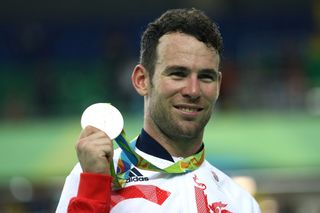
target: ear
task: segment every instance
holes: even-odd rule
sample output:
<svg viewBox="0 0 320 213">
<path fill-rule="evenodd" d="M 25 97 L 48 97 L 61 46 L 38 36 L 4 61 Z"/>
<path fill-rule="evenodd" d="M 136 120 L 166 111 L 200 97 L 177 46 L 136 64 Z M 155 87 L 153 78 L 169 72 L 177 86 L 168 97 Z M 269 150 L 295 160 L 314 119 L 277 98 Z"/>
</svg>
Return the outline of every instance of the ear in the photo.
<svg viewBox="0 0 320 213">
<path fill-rule="evenodd" d="M 218 72 L 218 95 L 219 97 L 221 87 L 222 79 L 222 73 L 220 72 Z"/>
<path fill-rule="evenodd" d="M 221 87 L 222 79 L 222 73 L 220 72 L 218 72 L 218 76 L 219 88 Z"/>
<path fill-rule="evenodd" d="M 146 96 L 148 93 L 149 82 L 150 82 L 149 78 L 149 74 L 143 65 L 139 64 L 134 68 L 131 78 L 131 80 L 133 85 L 137 92 L 142 96 Z"/>
</svg>

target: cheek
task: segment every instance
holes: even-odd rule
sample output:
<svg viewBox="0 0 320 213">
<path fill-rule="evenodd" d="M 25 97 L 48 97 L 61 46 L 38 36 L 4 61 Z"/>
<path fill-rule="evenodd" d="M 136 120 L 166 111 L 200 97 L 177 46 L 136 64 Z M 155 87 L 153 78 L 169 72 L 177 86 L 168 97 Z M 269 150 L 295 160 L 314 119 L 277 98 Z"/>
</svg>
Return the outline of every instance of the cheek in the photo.
<svg viewBox="0 0 320 213">
<path fill-rule="evenodd" d="M 158 89 L 158 93 L 162 95 L 164 97 L 170 97 L 179 92 L 181 86 L 179 86 L 179 83 L 170 81 L 164 81 L 159 85 Z"/>
<path fill-rule="evenodd" d="M 218 98 L 219 94 L 219 86 L 217 85 L 211 85 L 213 86 L 209 86 L 205 87 L 202 89 L 203 95 L 207 100 L 211 102 L 215 102 Z"/>
</svg>

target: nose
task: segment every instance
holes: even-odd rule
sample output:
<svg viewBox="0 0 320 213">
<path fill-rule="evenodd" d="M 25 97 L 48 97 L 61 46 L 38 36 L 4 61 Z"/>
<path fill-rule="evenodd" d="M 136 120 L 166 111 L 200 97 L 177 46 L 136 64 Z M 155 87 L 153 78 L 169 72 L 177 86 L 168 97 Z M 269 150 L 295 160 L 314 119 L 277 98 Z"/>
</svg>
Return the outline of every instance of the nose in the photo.
<svg viewBox="0 0 320 213">
<path fill-rule="evenodd" d="M 190 75 L 186 80 L 184 87 L 182 90 L 182 95 L 185 97 L 187 97 L 194 100 L 199 98 L 201 93 L 200 87 L 200 83 L 198 78 L 197 75 Z"/>
</svg>

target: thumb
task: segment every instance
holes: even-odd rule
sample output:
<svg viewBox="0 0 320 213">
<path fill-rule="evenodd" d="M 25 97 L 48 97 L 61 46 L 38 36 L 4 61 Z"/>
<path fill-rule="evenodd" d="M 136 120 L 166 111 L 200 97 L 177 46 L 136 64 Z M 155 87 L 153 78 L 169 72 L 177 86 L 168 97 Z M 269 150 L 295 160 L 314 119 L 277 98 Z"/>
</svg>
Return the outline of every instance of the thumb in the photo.
<svg viewBox="0 0 320 213">
<path fill-rule="evenodd" d="M 96 132 L 102 131 L 101 130 L 92 126 L 89 125 L 85 127 L 80 133 L 79 139 L 81 139 L 87 137 Z"/>
</svg>

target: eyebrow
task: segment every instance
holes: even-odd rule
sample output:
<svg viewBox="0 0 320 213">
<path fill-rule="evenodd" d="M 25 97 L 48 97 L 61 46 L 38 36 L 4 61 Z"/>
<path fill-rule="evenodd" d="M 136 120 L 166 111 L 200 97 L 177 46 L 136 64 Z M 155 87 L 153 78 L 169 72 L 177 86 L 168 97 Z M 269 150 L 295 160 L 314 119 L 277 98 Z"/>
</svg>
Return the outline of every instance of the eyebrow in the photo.
<svg viewBox="0 0 320 213">
<path fill-rule="evenodd" d="M 165 74 L 167 74 L 173 71 L 178 71 L 191 72 L 191 70 L 186 67 L 177 65 L 172 65 L 174 66 L 170 66 L 166 67 L 164 71 L 162 72 Z M 214 75 L 218 76 L 218 71 L 212 68 L 213 69 L 209 68 L 204 68 L 206 69 L 202 69 L 198 72 L 201 74 L 205 73 L 210 74 L 216 74 Z"/>
<path fill-rule="evenodd" d="M 213 77 L 218 77 L 219 73 L 218 75 L 219 72 L 214 69 L 203 69 L 199 71 L 199 74 L 211 74 L 215 76 Z"/>
<path fill-rule="evenodd" d="M 164 71 L 163 72 L 164 74 L 168 74 L 173 71 L 186 71 L 190 72 L 190 69 L 187 68 L 183 66 L 173 65 L 174 66 L 170 66 L 166 67 Z"/>
</svg>

